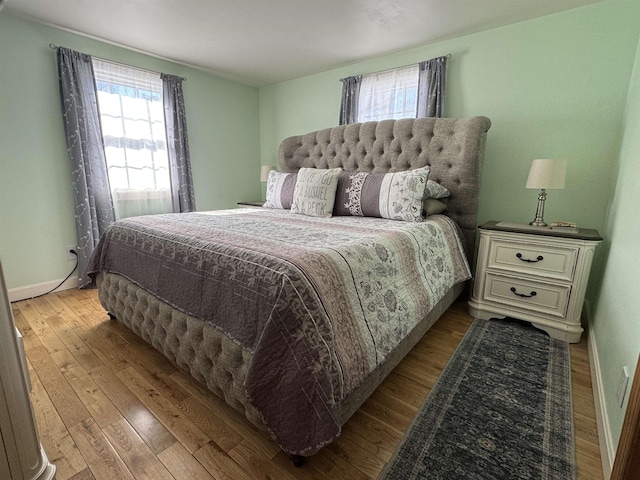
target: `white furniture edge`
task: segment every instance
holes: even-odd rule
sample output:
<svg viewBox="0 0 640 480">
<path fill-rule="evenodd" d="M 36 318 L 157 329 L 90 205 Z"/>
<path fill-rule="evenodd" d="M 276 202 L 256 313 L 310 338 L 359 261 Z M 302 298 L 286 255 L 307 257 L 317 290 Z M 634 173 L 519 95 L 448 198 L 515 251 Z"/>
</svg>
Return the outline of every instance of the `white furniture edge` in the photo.
<svg viewBox="0 0 640 480">
<path fill-rule="evenodd" d="M 6 290 L 2 269 L 0 264 L 0 446 L 3 450 L 2 463 L 0 473 L 9 474 L 9 479 L 22 480 L 51 480 L 55 477 L 56 468 L 49 460 L 40 442 L 30 399 L 30 383 L 25 361 L 21 335 L 15 325 Z"/>
</svg>

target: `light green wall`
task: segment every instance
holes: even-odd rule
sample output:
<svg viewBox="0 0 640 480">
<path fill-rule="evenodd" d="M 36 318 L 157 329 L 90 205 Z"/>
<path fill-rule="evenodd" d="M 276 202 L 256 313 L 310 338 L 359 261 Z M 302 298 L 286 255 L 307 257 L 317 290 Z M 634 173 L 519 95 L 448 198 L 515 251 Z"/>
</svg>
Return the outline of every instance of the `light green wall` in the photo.
<svg viewBox="0 0 640 480">
<path fill-rule="evenodd" d="M 261 142 L 261 160 L 263 164 L 275 164 L 277 144 L 285 137 L 337 124 L 341 89 L 340 77 L 399 66 L 450 53 L 445 116 L 457 117 L 483 115 L 491 118 L 481 190 L 479 217 L 480 223 L 490 219 L 521 222 L 533 220 L 538 193 L 524 188 L 531 159 L 560 157 L 569 160 L 566 189 L 549 191 L 545 219 L 576 221 L 580 226 L 603 229 L 605 208 L 610 196 L 611 166 L 616 161 L 622 116 L 640 25 L 640 2 L 629 0 L 612 0 L 505 27 L 453 39 L 298 79 L 260 88 Z"/>
<path fill-rule="evenodd" d="M 623 366 L 628 366 L 633 377 L 640 350 L 640 319 L 638 304 L 640 297 L 640 283 L 637 278 L 640 271 L 640 222 L 637 217 L 640 203 L 640 46 L 639 40 L 625 114 L 617 180 L 604 232 L 605 242 L 603 250 L 607 252 L 602 284 L 595 303 L 592 333 L 595 337 L 605 400 L 605 406 L 615 448 L 617 447 L 625 410 L 628 402 L 628 391 L 623 408 L 617 406 L 616 391 Z"/>
<path fill-rule="evenodd" d="M 234 207 L 236 201 L 260 198 L 261 187 L 259 181 L 259 106 L 257 89 L 219 78 L 201 71 L 140 54 L 36 23 L 2 12 L 0 24 L 0 253 L 9 289 L 65 278 L 72 263 L 65 260 L 65 247 L 76 244 L 69 161 L 66 151 L 59 101 L 55 52 L 48 47 L 51 42 L 100 57 L 139 67 L 187 77 L 184 87 L 194 185 L 198 211 Z"/>
</svg>

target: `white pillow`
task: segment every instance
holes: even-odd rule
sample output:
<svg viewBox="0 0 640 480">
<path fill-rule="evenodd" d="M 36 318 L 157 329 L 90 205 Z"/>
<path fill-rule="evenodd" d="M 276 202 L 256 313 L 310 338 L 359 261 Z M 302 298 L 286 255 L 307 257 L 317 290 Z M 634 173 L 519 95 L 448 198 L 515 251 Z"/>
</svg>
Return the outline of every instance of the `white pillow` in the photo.
<svg viewBox="0 0 640 480">
<path fill-rule="evenodd" d="M 424 220 L 422 202 L 426 195 L 426 189 L 430 167 L 426 166 L 417 169 L 384 174 L 380 188 L 379 201 L 380 217 L 397 220 L 420 222 Z"/>
<path fill-rule="evenodd" d="M 297 173 L 297 178 L 293 196 L 293 201 L 291 207 L 291 213 L 303 214 L 310 216 L 331 217 L 335 200 L 335 197 L 339 174 L 342 172 L 342 168 L 327 169 L 305 168 L 301 168 Z"/>
</svg>

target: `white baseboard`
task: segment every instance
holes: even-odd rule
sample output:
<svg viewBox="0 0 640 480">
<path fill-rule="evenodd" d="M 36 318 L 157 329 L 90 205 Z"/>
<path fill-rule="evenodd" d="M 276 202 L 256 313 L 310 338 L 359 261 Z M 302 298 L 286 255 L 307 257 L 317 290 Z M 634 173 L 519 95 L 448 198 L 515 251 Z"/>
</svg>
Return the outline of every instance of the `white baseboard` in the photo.
<svg viewBox="0 0 640 480">
<path fill-rule="evenodd" d="M 597 425 L 604 479 L 609 480 L 611 476 L 613 463 L 615 458 L 615 451 L 608 416 L 606 410 L 606 402 L 604 396 L 604 389 L 598 352 L 597 345 L 593 331 L 590 312 L 588 307 L 585 303 L 585 311 L 587 319 L 588 331 L 588 352 L 594 398 L 596 419 Z"/>
<path fill-rule="evenodd" d="M 9 302 L 13 302 L 30 298 L 37 296 L 49 291 L 57 286 L 63 280 L 61 279 L 47 282 L 10 289 L 8 291 Z M 78 286 L 78 279 L 76 274 L 65 281 L 54 291 L 60 291 L 79 287 Z"/>
</svg>

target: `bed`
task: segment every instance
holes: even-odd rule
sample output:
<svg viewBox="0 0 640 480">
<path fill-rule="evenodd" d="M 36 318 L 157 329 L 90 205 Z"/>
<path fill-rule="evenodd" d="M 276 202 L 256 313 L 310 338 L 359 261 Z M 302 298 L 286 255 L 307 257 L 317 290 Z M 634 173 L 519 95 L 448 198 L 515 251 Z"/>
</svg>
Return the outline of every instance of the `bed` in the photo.
<svg viewBox="0 0 640 480">
<path fill-rule="evenodd" d="M 280 172 L 271 172 L 300 188 L 305 178 L 331 178 L 336 201 L 327 211 L 299 200 L 302 189 L 295 192 L 293 207 L 276 202 L 275 208 L 242 209 L 135 217 L 115 222 L 102 236 L 87 270 L 97 287 L 100 301 L 110 315 L 128 327 L 274 439 L 283 450 L 297 458 L 309 456 L 339 437 L 342 426 L 463 290 L 470 275 L 469 262 L 474 250 L 479 181 L 489 121 L 485 116 L 461 119 L 403 119 L 339 126 L 284 139 L 278 153 Z M 411 188 L 428 177 L 432 185 L 445 187 L 450 195 L 437 200 L 447 206 L 443 212 L 411 221 L 394 220 L 396 203 L 378 206 L 374 217 L 346 210 L 345 198 L 365 198 L 364 182 L 385 184 L 390 178 L 413 182 Z M 314 206 L 314 214 L 304 210 L 304 205 Z M 313 194 L 326 192 L 318 185 Z M 275 195 L 285 195 L 286 187 Z"/>
</svg>

